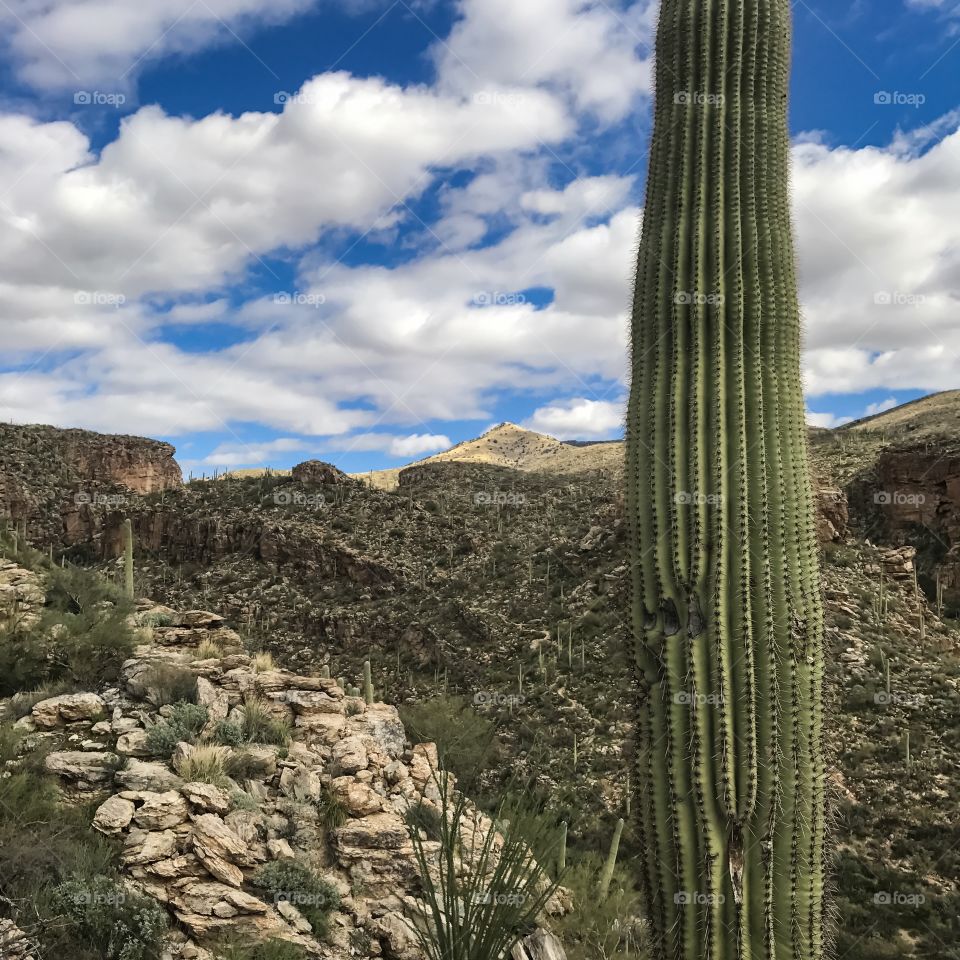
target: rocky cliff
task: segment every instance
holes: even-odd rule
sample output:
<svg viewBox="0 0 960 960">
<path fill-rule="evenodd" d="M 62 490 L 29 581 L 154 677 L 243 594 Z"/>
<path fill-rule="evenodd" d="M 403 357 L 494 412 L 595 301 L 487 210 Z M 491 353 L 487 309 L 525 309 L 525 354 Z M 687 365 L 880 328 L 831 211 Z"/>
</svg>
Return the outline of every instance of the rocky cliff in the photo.
<svg viewBox="0 0 960 960">
<path fill-rule="evenodd" d="M 94 804 L 93 827 L 122 844 L 121 863 L 130 888 L 165 905 L 173 921 L 163 960 L 213 960 L 222 936 L 293 943 L 315 958 L 419 960 L 423 955 L 412 925 L 420 914 L 418 870 L 409 831 L 411 812 L 443 816 L 435 745 L 409 743 L 395 707 L 348 695 L 334 679 L 293 674 L 246 653 L 238 635 L 217 615 L 200 610 L 183 613 L 141 601 L 136 618 L 143 642 L 123 667 L 119 684 L 104 690 L 63 694 L 38 701 L 16 726 L 26 734 L 23 754 L 40 751 L 47 770 L 59 777 L 69 798 Z M 36 576 L 6 563 L 0 596 L 27 609 L 38 604 Z M 222 732 L 244 729 L 254 709 L 291 734 L 272 743 L 236 742 Z M 515 951 L 516 960 L 564 958 L 555 939 L 543 931 Z M 169 705 L 163 686 L 186 676 L 195 686 L 195 705 Z M 32 957 L 30 946 L 15 930 L 0 928 L 9 956 Z M 469 827 L 480 839 L 495 829 L 492 822 L 472 805 L 468 808 Z M 194 718 L 192 735 L 161 737 L 157 730 L 174 730 L 186 711 Z M 563 893 L 553 897 L 547 911 L 562 914 L 566 903 Z M 289 878 L 314 877 L 308 890 Z M 427 838 L 426 847 L 437 853 L 440 844 Z M 279 887 L 263 877 L 284 877 Z"/>
</svg>

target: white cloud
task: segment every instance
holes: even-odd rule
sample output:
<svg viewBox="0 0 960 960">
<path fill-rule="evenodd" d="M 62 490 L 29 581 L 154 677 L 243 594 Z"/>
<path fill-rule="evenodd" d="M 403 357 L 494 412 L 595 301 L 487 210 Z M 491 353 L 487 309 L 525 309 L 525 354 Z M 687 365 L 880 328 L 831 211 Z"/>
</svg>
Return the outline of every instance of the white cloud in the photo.
<svg viewBox="0 0 960 960">
<path fill-rule="evenodd" d="M 852 418 L 844 416 L 839 416 L 833 413 L 825 412 L 815 412 L 808 409 L 806 416 L 807 423 L 811 426 L 815 427 L 831 429 L 841 426 L 846 423 L 851 422 Z"/>
<path fill-rule="evenodd" d="M 144 63 L 172 54 L 193 52 L 213 43 L 243 43 L 241 38 L 255 26 L 281 23 L 316 4 L 315 0 L 139 0 L 9 0 L 0 6 L 0 21 L 10 56 L 22 80 L 41 89 L 78 89 L 94 87 L 104 91 L 127 91 Z M 269 77 L 270 67 L 250 52 L 250 67 Z M 338 0 L 347 7 L 356 6 L 355 0 Z"/>
<path fill-rule="evenodd" d="M 576 398 L 572 400 L 558 401 L 550 405 L 538 408 L 524 424 L 528 428 L 563 440 L 582 439 L 606 439 L 618 434 L 622 426 L 624 415 L 623 403 Z"/>
<path fill-rule="evenodd" d="M 183 461 L 182 466 L 186 469 L 196 466 L 207 466 L 237 468 L 267 463 L 274 455 L 307 450 L 310 443 L 297 438 L 278 438 L 272 441 L 262 442 L 220 444 L 201 460 Z"/>
<path fill-rule="evenodd" d="M 460 19 L 445 42 L 434 47 L 442 87 L 486 98 L 502 97 L 506 89 L 544 85 L 561 91 L 582 111 L 592 111 L 606 120 L 620 119 L 630 110 L 638 95 L 651 91 L 651 44 L 658 4 L 647 0 L 626 4 L 594 0 L 459 0 Z"/>
<path fill-rule="evenodd" d="M 874 416 L 892 409 L 899 405 L 899 401 L 896 398 L 891 396 L 884 400 L 879 402 L 869 404 L 864 411 L 864 417 Z"/>
</svg>

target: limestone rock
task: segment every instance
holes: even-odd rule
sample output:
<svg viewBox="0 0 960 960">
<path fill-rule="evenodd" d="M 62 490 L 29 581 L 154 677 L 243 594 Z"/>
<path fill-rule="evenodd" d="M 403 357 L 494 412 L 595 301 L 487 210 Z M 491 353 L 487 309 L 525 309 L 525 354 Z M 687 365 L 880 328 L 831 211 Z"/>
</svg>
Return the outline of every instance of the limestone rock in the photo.
<svg viewBox="0 0 960 960">
<path fill-rule="evenodd" d="M 253 861 L 245 843 L 226 825 L 222 819 L 213 814 L 203 814 L 195 820 L 191 840 L 194 853 L 214 877 L 231 886 L 240 887 L 243 882 L 243 873 L 236 864 L 252 865 Z"/>
<path fill-rule="evenodd" d="M 188 809 L 186 801 L 175 789 L 161 793 L 148 793 L 144 803 L 136 812 L 134 816 L 134 822 L 144 830 L 162 830 L 175 827 L 187 819 Z"/>
<path fill-rule="evenodd" d="M 52 729 L 63 724 L 85 720 L 95 720 L 105 713 L 106 704 L 100 696 L 94 693 L 76 693 L 62 695 L 42 700 L 34 705 L 31 712 L 33 722 L 42 729 Z"/>
<path fill-rule="evenodd" d="M 353 847 L 388 851 L 401 849 L 409 845 L 409 834 L 406 826 L 398 815 L 391 813 L 379 813 L 349 821 L 334 831 L 335 838 L 338 845 L 343 848 Z"/>
<path fill-rule="evenodd" d="M 332 756 L 333 766 L 336 772 L 341 775 L 353 774 L 367 767 L 368 755 L 362 740 L 359 736 L 348 736 L 337 742 L 332 749 Z"/>
<path fill-rule="evenodd" d="M 161 792 L 178 789 L 182 784 L 182 780 L 163 763 L 143 761 L 135 759 L 130 759 L 123 770 L 117 772 L 115 778 L 118 783 L 128 790 L 152 792 Z"/>
<path fill-rule="evenodd" d="M 176 851 L 177 838 L 175 833 L 171 830 L 152 832 L 135 828 L 127 835 L 122 856 L 123 863 L 129 866 L 145 864 L 172 857 Z"/>
<path fill-rule="evenodd" d="M 114 772 L 121 759 L 117 755 L 109 752 L 87 751 L 61 751 L 48 754 L 45 760 L 45 766 L 50 772 L 68 780 L 92 784 L 107 782 L 113 779 Z"/>
<path fill-rule="evenodd" d="M 367 785 L 357 781 L 353 777 L 345 776 L 336 778 L 331 783 L 331 789 L 334 795 L 346 808 L 352 817 L 364 817 L 384 810 L 384 799 Z"/>
<path fill-rule="evenodd" d="M 222 815 L 228 813 L 232 806 L 232 802 L 227 792 L 212 784 L 200 782 L 191 782 L 183 785 L 181 791 L 191 806 L 206 812 Z"/>
<path fill-rule="evenodd" d="M 138 728 L 122 734 L 118 738 L 116 745 L 116 751 L 121 754 L 130 756 L 143 757 L 149 756 L 151 752 L 147 744 L 148 735 L 146 730 Z"/>
<path fill-rule="evenodd" d="M 93 820 L 93 827 L 103 833 L 109 835 L 116 834 L 126 829 L 131 823 L 136 808 L 132 801 L 123 799 L 118 794 L 105 800 L 97 810 Z"/>
</svg>

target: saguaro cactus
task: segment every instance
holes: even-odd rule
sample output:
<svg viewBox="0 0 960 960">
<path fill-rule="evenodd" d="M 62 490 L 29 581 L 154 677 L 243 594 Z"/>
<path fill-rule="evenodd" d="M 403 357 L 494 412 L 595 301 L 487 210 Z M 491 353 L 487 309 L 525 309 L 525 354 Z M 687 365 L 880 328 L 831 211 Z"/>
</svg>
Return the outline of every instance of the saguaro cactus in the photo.
<svg viewBox="0 0 960 960">
<path fill-rule="evenodd" d="M 123 524 L 124 560 L 124 586 L 125 594 L 129 599 L 133 599 L 135 595 L 134 576 L 134 563 L 132 523 L 130 519 L 124 519 Z"/>
<path fill-rule="evenodd" d="M 823 619 L 800 377 L 800 326 L 788 192 L 787 94 L 791 29 L 789 0 L 663 0 L 657 36 L 655 121 L 632 321 L 632 381 L 628 413 L 627 504 L 631 528 L 632 610 L 638 681 L 638 809 L 645 907 L 659 960 L 819 960 L 823 957 L 824 767 L 822 744 Z"/>
</svg>

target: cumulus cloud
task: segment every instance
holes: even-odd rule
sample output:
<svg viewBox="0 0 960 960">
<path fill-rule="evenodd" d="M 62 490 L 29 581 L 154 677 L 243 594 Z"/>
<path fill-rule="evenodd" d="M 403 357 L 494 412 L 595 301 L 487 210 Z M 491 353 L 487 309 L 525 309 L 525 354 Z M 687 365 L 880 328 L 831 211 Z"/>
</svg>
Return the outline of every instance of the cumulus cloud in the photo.
<svg viewBox="0 0 960 960">
<path fill-rule="evenodd" d="M 563 440 L 588 439 L 608 439 L 618 434 L 622 425 L 624 414 L 624 403 L 577 398 L 572 400 L 560 401 L 538 408 L 524 425 L 530 429 L 547 434 Z"/>
<path fill-rule="evenodd" d="M 640 94 L 651 91 L 651 46 L 658 4 L 647 0 L 627 4 L 594 0 L 458 0 L 461 17 L 445 42 L 435 48 L 441 86 L 490 100 L 504 96 L 506 89 L 545 85 L 563 92 L 580 111 L 593 112 L 608 121 L 624 117 Z"/>
</svg>

